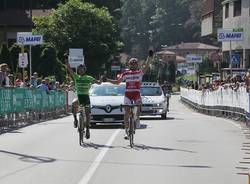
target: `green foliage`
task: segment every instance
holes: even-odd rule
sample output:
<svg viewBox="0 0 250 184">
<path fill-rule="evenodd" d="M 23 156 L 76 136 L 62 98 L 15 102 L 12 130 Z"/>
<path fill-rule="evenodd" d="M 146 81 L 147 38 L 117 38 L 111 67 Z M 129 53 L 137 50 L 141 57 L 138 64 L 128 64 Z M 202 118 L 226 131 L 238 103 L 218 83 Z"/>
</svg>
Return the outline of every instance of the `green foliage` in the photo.
<svg viewBox="0 0 250 184">
<path fill-rule="evenodd" d="M 188 42 L 195 41 L 199 40 L 200 36 L 200 31 L 201 5 L 202 1 L 188 0 L 123 0 L 123 5 L 122 10 L 123 16 L 121 20 L 122 32 L 122 37 L 125 43 L 125 51 L 134 55 L 142 58 L 146 56 L 148 48 L 153 47 L 157 50 L 157 49 L 161 48 L 161 45 L 171 45 L 176 44 L 182 42 Z M 135 47 L 138 53 L 134 52 Z"/>
<path fill-rule="evenodd" d="M 12 45 L 9 49 L 11 62 L 10 67 L 11 72 L 15 74 L 18 72 L 18 63 L 19 53 L 21 53 L 21 47 L 19 45 L 16 44 Z"/>
<path fill-rule="evenodd" d="M 206 59 L 201 63 L 199 65 L 199 73 L 202 74 L 211 74 L 213 72 L 217 72 L 217 68 L 214 67 L 213 62 L 212 62 L 207 59 Z"/>
<path fill-rule="evenodd" d="M 33 59 L 32 63 L 33 71 L 34 71 L 38 72 L 39 76 L 45 77 L 53 75 L 55 76 L 56 80 L 58 80 L 61 82 L 65 80 L 65 75 L 66 73 L 64 65 L 61 63 L 57 57 L 57 52 L 55 46 L 52 44 L 46 43 L 46 44 L 39 46 L 37 46 L 32 49 L 33 53 Z"/>
<path fill-rule="evenodd" d="M 71 48 L 84 48 L 85 61 L 91 74 L 97 74 L 100 69 L 102 64 L 108 61 L 111 57 L 117 53 L 120 45 L 119 38 L 119 34 L 117 26 L 113 18 L 107 10 L 106 8 L 97 8 L 95 5 L 87 3 L 83 3 L 79 0 L 70 0 L 65 4 L 60 4 L 59 7 L 48 16 L 47 17 L 35 18 L 34 20 L 36 27 L 35 33 L 36 32 L 44 35 L 44 37 L 47 42 L 53 43 L 58 51 L 58 55 L 62 57 L 64 52 Z"/>
<path fill-rule="evenodd" d="M 0 63 L 6 63 L 9 65 L 7 66 L 11 66 L 11 64 L 10 53 L 6 44 L 4 44 L 1 46 L 0 53 Z"/>
</svg>

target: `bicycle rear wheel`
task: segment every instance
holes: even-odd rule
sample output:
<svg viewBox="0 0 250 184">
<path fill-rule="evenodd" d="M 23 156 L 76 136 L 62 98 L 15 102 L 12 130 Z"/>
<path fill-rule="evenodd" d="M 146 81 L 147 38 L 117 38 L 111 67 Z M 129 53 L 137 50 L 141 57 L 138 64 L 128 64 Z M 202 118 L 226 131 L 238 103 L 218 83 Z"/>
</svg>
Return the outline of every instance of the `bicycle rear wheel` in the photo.
<svg viewBox="0 0 250 184">
<path fill-rule="evenodd" d="M 79 145 L 82 145 L 83 144 L 84 132 L 84 126 L 83 117 L 81 113 L 79 116 L 78 126 L 79 140 Z"/>
<path fill-rule="evenodd" d="M 130 147 L 133 148 L 134 144 L 134 122 L 132 116 L 129 121 L 129 133 Z"/>
</svg>

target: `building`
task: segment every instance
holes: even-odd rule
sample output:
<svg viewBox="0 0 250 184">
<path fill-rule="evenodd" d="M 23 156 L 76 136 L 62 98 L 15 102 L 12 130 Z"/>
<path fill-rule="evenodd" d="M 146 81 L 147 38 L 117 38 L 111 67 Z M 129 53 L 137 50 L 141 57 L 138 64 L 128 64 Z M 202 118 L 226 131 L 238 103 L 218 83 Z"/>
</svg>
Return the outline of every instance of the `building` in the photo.
<svg viewBox="0 0 250 184">
<path fill-rule="evenodd" d="M 249 68 L 250 66 L 250 7 L 250 1 L 248 0 L 225 0 L 222 2 L 223 8 L 223 29 L 242 29 L 244 33 L 244 40 L 242 41 L 237 41 L 231 42 L 231 46 L 232 52 L 236 52 L 240 54 L 241 58 L 241 60 L 240 65 L 234 66 L 232 67 Z M 223 42 L 222 46 L 223 56 L 224 60 L 229 63 L 229 60 L 230 42 Z"/>
<path fill-rule="evenodd" d="M 202 15 L 201 34 L 202 37 L 210 37 L 211 39 L 215 39 L 212 41 L 216 41 L 217 33 L 217 29 L 222 27 L 222 7 L 221 0 L 204 0 L 203 3 Z"/>
<path fill-rule="evenodd" d="M 197 67 L 195 64 L 192 64 L 188 63 L 181 58 L 187 58 L 187 55 L 193 55 L 202 56 L 202 58 L 209 58 L 220 50 L 220 48 L 215 46 L 210 45 L 201 43 L 182 43 L 177 45 L 165 47 L 162 49 L 167 51 L 174 52 L 180 59 L 177 60 L 177 69 L 180 73 L 192 75 L 196 73 Z M 214 61 L 217 62 L 219 61 Z"/>
<path fill-rule="evenodd" d="M 33 27 L 32 17 L 35 16 L 46 16 L 50 12 L 51 8 L 55 7 L 57 2 L 59 1 L 56 0 L 52 2 L 54 3 L 45 2 L 42 0 L 1 0 L 0 3 L 0 44 L 2 43 L 6 43 L 9 45 L 16 42 L 16 38 L 17 32 L 31 32 L 31 31 Z"/>
<path fill-rule="evenodd" d="M 203 57 L 208 56 L 212 53 L 217 51 L 221 48 L 215 46 L 202 43 L 181 43 L 176 45 L 164 47 L 163 50 L 166 50 L 174 52 L 178 55 L 184 57 L 185 59 L 188 54 L 193 54 L 203 56 Z"/>
</svg>

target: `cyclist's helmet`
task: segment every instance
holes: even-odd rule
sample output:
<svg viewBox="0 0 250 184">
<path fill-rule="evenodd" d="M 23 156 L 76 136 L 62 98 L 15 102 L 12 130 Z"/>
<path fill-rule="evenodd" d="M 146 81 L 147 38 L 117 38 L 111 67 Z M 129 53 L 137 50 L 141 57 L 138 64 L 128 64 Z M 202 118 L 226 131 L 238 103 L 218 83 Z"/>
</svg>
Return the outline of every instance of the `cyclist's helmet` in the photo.
<svg viewBox="0 0 250 184">
<path fill-rule="evenodd" d="M 80 69 L 81 71 L 81 69 L 85 71 L 86 73 L 87 69 L 86 65 L 82 64 L 81 65 L 80 64 L 77 68 L 78 73 Z"/>
<path fill-rule="evenodd" d="M 138 69 L 139 63 L 138 64 L 138 59 L 134 58 L 131 58 L 128 63 L 129 64 L 129 68 L 133 70 Z"/>
</svg>

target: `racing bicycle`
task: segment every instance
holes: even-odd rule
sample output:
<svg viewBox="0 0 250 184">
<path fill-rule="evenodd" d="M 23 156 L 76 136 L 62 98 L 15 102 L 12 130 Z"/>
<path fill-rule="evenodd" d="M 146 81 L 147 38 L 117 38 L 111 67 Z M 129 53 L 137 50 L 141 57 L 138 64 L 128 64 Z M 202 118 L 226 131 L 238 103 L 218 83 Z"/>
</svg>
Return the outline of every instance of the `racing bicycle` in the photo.
<svg viewBox="0 0 250 184">
<path fill-rule="evenodd" d="M 83 141 L 85 135 L 86 123 L 87 118 L 86 117 L 85 107 L 82 105 L 80 105 L 79 108 L 78 113 L 79 111 L 79 118 L 77 127 L 78 127 L 79 138 L 79 142 L 80 146 L 83 145 L 84 142 Z"/>
<path fill-rule="evenodd" d="M 134 144 L 134 137 L 136 126 L 137 115 L 137 111 L 140 106 L 141 105 L 136 104 L 132 104 L 130 105 L 121 105 L 121 109 L 125 107 L 128 107 L 130 109 L 128 121 L 129 127 L 128 131 L 128 135 L 130 143 L 130 147 L 133 148 Z"/>
</svg>

